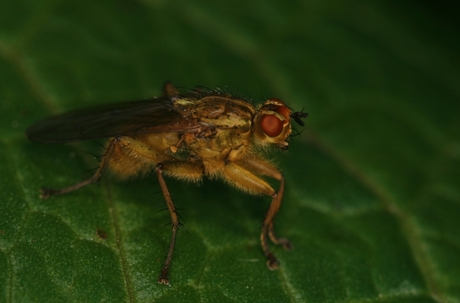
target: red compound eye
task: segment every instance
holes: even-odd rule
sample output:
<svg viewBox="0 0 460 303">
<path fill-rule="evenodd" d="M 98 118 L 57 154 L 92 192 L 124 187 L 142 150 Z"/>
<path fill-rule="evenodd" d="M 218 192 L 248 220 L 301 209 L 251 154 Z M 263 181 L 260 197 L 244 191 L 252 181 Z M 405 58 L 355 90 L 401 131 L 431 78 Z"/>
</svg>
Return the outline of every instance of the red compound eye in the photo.
<svg viewBox="0 0 460 303">
<path fill-rule="evenodd" d="M 283 122 L 277 117 L 273 115 L 264 115 L 261 120 L 261 128 L 263 132 L 267 135 L 271 137 L 275 137 L 279 135 L 282 132 L 283 128 Z"/>
</svg>

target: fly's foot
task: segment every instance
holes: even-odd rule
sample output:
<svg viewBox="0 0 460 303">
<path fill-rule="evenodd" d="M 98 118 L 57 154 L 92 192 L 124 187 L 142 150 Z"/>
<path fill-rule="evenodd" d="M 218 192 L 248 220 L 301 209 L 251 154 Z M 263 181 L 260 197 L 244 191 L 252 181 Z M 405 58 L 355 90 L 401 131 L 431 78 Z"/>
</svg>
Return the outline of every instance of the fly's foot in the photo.
<svg viewBox="0 0 460 303">
<path fill-rule="evenodd" d="M 267 256 L 267 267 L 271 270 L 277 270 L 279 267 L 279 262 L 275 256 L 271 253 L 270 252 Z"/>
<path fill-rule="evenodd" d="M 167 285 L 170 286 L 169 279 L 167 277 L 163 277 L 161 275 L 158 279 L 158 283 L 161 284 Z"/>
<path fill-rule="evenodd" d="M 161 284 L 167 285 L 170 286 L 169 278 L 167 276 L 167 270 L 165 273 L 164 269 L 158 279 L 158 283 Z"/>
<path fill-rule="evenodd" d="M 40 198 L 44 199 L 48 199 L 50 197 L 54 195 L 59 191 L 49 188 L 44 187 L 40 189 Z"/>
<path fill-rule="evenodd" d="M 281 245 L 286 251 L 292 250 L 293 248 L 292 244 L 289 240 L 285 238 L 280 238 L 282 239 L 278 239 L 277 245 Z"/>
<path fill-rule="evenodd" d="M 272 227 L 269 231 L 269 236 L 272 242 L 276 245 L 280 245 L 287 251 L 291 250 L 293 247 L 291 243 L 288 239 L 284 238 L 278 238 L 274 233 Z"/>
</svg>

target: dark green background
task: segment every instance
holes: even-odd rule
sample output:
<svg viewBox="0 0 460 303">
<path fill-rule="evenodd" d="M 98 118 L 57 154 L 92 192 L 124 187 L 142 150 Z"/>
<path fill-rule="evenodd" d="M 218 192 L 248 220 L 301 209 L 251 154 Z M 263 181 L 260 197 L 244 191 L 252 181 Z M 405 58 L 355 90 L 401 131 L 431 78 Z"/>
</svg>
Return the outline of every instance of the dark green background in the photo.
<svg viewBox="0 0 460 303">
<path fill-rule="evenodd" d="M 453 2 L 387 1 L 207 1 L 94 1 L 0 1 L 0 251 L 0 302 L 431 302 L 460 302 L 460 91 L 458 5 Z M 169 219 L 155 177 L 129 183 L 107 181 L 68 195 L 47 200 L 38 199 L 38 189 L 44 185 L 59 187 L 80 181 L 97 162 L 86 152 L 101 153 L 97 144 L 45 145 L 26 141 L 24 131 L 32 122 L 55 113 L 82 106 L 158 95 L 165 79 L 184 87 L 225 85 L 257 100 L 267 97 L 280 97 L 298 111 L 304 106 L 309 115 L 304 132 L 292 140 L 289 153 L 271 152 L 287 178 L 285 200 L 276 223 L 278 233 L 293 240 L 294 251 L 274 250 L 282 263 L 280 271 L 268 271 L 259 244 L 259 227 L 271 198 L 249 196 L 217 181 L 205 181 L 199 186 L 166 180 L 186 225 L 179 235 L 171 273 L 171 288 L 155 283 L 169 242 Z"/>
</svg>

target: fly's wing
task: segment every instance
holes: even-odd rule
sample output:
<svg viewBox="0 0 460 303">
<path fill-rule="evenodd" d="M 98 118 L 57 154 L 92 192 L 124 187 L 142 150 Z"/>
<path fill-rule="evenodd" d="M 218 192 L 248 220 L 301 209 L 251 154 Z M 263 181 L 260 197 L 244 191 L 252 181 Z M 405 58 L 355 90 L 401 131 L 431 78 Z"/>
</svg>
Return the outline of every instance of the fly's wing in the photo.
<svg viewBox="0 0 460 303">
<path fill-rule="evenodd" d="M 163 98 L 153 98 L 144 100 L 119 103 L 72 111 L 48 118 L 38 122 L 29 127 L 26 132 L 27 137 L 31 140 L 47 143 L 62 143 L 103 138 L 122 136 L 132 136 L 138 134 L 145 134 L 158 132 L 179 131 L 187 132 L 192 131 L 198 127 L 197 122 L 187 118 L 185 114 L 183 116 L 174 106 L 171 100 Z"/>
</svg>

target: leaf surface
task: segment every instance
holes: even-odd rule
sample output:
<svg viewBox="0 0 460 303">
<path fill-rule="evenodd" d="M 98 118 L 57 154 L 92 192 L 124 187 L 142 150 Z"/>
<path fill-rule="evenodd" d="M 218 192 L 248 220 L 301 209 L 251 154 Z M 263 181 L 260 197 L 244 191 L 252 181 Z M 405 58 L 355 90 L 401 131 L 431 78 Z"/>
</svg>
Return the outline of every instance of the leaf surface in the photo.
<svg viewBox="0 0 460 303">
<path fill-rule="evenodd" d="M 460 118 L 460 82 L 457 4 L 355 1 L 339 2 L 214 1 L 209 3 L 194 1 L 87 1 L 3 1 L 0 5 L 0 194 L 0 302 L 460 302 Z M 64 196 L 43 200 L 37 196 L 40 186 L 64 187 L 88 177 L 97 163 L 89 153 L 99 155 L 104 151 L 94 142 L 65 145 L 40 144 L 26 141 L 24 130 L 36 120 L 67 110 L 91 105 L 157 96 L 165 79 L 182 86 L 226 86 L 259 101 L 267 97 L 279 97 L 297 111 L 304 107 L 309 116 L 301 136 L 292 138 L 289 152 L 269 152 L 285 175 L 287 185 L 283 205 L 276 221 L 277 234 L 290 238 L 295 248 L 290 252 L 272 248 L 282 264 L 279 271 L 268 271 L 259 242 L 260 224 L 271 198 L 248 196 L 216 180 L 204 180 L 201 185 L 166 180 L 183 220 L 170 273 L 171 288 L 156 283 L 170 239 L 169 220 L 155 176 L 122 184 L 111 179 Z"/>
</svg>

